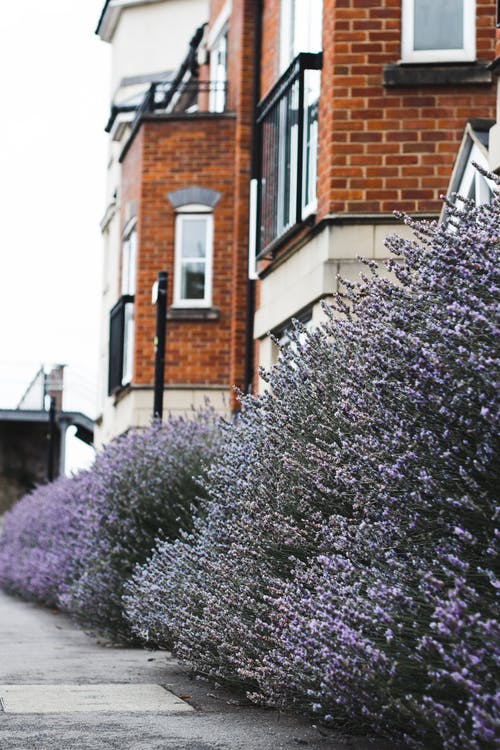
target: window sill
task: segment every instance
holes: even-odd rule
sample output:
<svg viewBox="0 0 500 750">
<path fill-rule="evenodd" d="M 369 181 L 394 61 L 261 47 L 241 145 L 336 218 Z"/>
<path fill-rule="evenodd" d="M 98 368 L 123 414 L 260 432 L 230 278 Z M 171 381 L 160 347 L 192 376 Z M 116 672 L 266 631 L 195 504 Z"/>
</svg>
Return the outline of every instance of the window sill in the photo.
<svg viewBox="0 0 500 750">
<path fill-rule="evenodd" d="M 310 213 L 302 220 L 298 221 L 273 240 L 256 255 L 257 260 L 269 260 L 274 259 L 278 251 L 298 234 L 302 231 L 314 225 L 316 216 L 316 213 Z"/>
<path fill-rule="evenodd" d="M 500 58 L 498 55 L 493 61 L 493 62 L 489 64 L 488 68 L 497 76 L 500 72 Z"/>
<path fill-rule="evenodd" d="M 121 401 L 130 393 L 131 389 L 131 384 L 132 383 L 128 382 L 117 387 L 109 396 L 114 399 L 113 404 L 115 407 Z"/>
<path fill-rule="evenodd" d="M 191 321 L 196 320 L 218 320 L 220 315 L 218 308 L 212 307 L 173 307 L 168 308 L 166 316 L 168 320 Z"/>
<path fill-rule="evenodd" d="M 487 64 L 479 62 L 473 63 L 459 63 L 437 64 L 432 63 L 422 64 L 397 63 L 383 66 L 383 86 L 388 87 L 410 87 L 433 86 L 464 85 L 490 85 L 492 81 L 492 73 Z"/>
</svg>

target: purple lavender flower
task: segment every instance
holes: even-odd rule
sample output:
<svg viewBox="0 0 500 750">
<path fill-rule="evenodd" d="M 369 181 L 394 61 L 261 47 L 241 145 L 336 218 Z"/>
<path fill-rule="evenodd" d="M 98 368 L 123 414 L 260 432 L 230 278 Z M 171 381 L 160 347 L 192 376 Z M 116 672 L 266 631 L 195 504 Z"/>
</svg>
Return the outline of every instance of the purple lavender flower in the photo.
<svg viewBox="0 0 500 750">
<path fill-rule="evenodd" d="M 396 281 L 381 277 L 370 262 L 371 276 L 349 285 L 322 327 L 309 335 L 297 324 L 290 347 L 270 373 L 264 374 L 271 391 L 258 398 L 244 397 L 240 420 L 225 429 L 225 448 L 208 473 L 208 497 L 191 533 L 176 541 L 160 543 L 146 565 L 138 567 L 127 587 L 126 612 L 138 636 L 170 646 L 202 673 L 244 685 L 255 700 L 280 707 L 294 707 L 329 722 L 339 721 L 431 748 L 494 748 L 499 715 L 494 692 L 498 669 L 498 631 L 495 593 L 498 538 L 495 523 L 500 475 L 498 457 L 498 269 L 499 205 L 496 196 L 492 205 L 450 211 L 450 218 L 460 228 L 405 220 L 416 232 L 415 242 L 394 237 L 388 242 L 398 259 L 388 263 Z"/>
</svg>

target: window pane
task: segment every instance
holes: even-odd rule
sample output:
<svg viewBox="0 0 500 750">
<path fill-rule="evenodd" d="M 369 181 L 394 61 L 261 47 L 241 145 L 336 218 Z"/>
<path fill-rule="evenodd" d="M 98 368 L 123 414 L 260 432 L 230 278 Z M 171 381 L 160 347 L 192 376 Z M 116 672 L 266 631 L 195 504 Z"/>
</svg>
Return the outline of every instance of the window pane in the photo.
<svg viewBox="0 0 500 750">
<path fill-rule="evenodd" d="M 286 97 L 281 100 L 280 104 L 278 152 L 278 178 L 277 191 L 282 200 L 277 201 L 276 234 L 281 234 L 296 221 L 297 179 L 298 147 L 298 82 L 296 82 L 289 91 Z"/>
<path fill-rule="evenodd" d="M 303 186 L 302 203 L 304 207 L 314 204 L 316 197 L 317 159 L 318 137 L 318 107 L 320 88 L 320 71 L 306 70 L 304 81 L 304 128 L 303 135 L 304 139 L 303 156 Z"/>
<path fill-rule="evenodd" d="M 184 262 L 182 269 L 181 294 L 181 299 L 190 299 L 197 300 L 204 299 L 205 295 L 205 262 Z"/>
<path fill-rule="evenodd" d="M 205 258 L 206 252 L 206 238 L 207 222 L 205 218 L 201 219 L 191 219 L 185 218 L 182 223 L 182 258 Z"/>
<path fill-rule="evenodd" d="M 464 45 L 463 32 L 463 0 L 414 0 L 414 50 L 462 49 Z"/>
<path fill-rule="evenodd" d="M 278 102 L 270 110 L 263 122 L 262 131 L 261 233 L 261 246 L 265 247 L 288 228 L 296 222 L 297 180 L 298 154 L 299 150 L 298 137 L 298 114 L 299 82 L 295 81 Z"/>
<path fill-rule="evenodd" d="M 209 107 L 210 111 L 215 112 L 223 112 L 225 107 L 225 101 L 227 73 L 227 31 L 215 42 L 210 54 L 210 84 Z"/>
<path fill-rule="evenodd" d="M 126 303 L 124 313 L 124 325 L 123 348 L 123 362 L 122 383 L 123 385 L 128 383 L 132 380 L 133 360 L 134 336 L 134 307 L 133 303 Z"/>
<path fill-rule="evenodd" d="M 309 0 L 305 2 L 298 0 L 293 1 L 293 48 L 294 56 L 302 52 L 320 52 L 322 48 L 322 42 L 321 38 L 322 30 L 322 0 Z"/>
<path fill-rule="evenodd" d="M 319 52 L 322 48 L 322 0 L 281 0 L 280 11 L 280 70 L 285 70 L 295 57 L 302 52 Z"/>
<path fill-rule="evenodd" d="M 136 269 L 137 243 L 137 235 L 135 230 L 123 241 L 122 248 L 122 295 L 134 294 L 136 281 L 135 279 Z"/>
</svg>

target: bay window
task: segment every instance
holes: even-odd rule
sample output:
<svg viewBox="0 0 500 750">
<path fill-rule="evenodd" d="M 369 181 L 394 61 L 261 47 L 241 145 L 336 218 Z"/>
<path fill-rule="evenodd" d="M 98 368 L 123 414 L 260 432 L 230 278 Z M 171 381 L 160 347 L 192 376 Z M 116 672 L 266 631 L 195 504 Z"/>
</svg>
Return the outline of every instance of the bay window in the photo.
<svg viewBox="0 0 500 750">
<path fill-rule="evenodd" d="M 252 187 L 251 216 L 252 226 L 251 238 L 258 256 L 274 248 L 275 243 L 316 210 L 317 151 L 318 147 L 318 110 L 321 77 L 322 19 L 322 0 L 280 0 L 280 31 L 279 64 L 281 76 L 269 93 L 260 103 L 257 110 L 256 137 L 260 155 L 257 175 L 253 175 Z"/>
<path fill-rule="evenodd" d="M 269 94 L 259 105 L 257 117 L 258 138 L 260 146 L 260 173 L 258 183 L 256 221 L 260 230 L 256 232 L 257 253 L 263 252 L 290 229 L 316 210 L 316 192 L 318 129 L 318 106 L 320 83 L 321 54 L 300 53 Z"/>
</svg>

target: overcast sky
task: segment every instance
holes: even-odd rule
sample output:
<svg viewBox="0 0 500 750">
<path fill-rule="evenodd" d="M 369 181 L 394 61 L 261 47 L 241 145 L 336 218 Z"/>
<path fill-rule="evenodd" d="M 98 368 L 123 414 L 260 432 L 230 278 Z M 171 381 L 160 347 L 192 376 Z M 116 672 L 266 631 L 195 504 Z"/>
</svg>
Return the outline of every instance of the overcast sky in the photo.
<svg viewBox="0 0 500 750">
<path fill-rule="evenodd" d="M 103 129 L 108 116 L 110 48 L 94 34 L 104 0 L 25 0 L 5 3 L 0 16 L 0 65 L 2 106 L 0 116 L 0 210 L 1 214 L 0 273 L 0 407 L 15 406 L 26 382 L 41 363 L 59 362 L 69 365 L 72 407 L 89 412 L 95 407 L 91 388 L 97 371 L 101 257 L 99 221 L 103 214 L 107 140 Z"/>
</svg>

